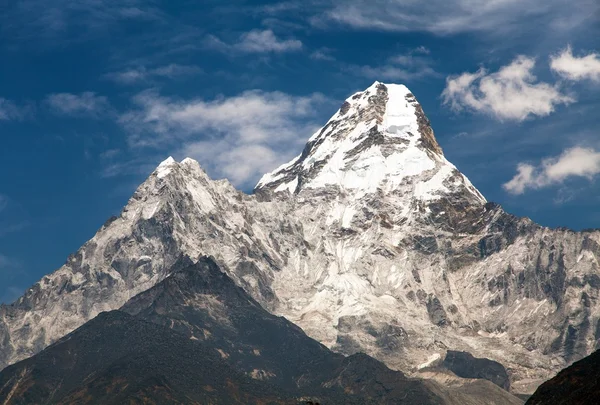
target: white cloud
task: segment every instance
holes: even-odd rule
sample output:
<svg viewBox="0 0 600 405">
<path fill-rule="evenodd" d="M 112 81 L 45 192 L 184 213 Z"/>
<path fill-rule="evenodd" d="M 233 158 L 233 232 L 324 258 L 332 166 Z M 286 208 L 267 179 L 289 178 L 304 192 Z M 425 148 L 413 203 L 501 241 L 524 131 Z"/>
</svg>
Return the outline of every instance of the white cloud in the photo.
<svg viewBox="0 0 600 405">
<path fill-rule="evenodd" d="M 310 58 L 316 60 L 331 61 L 335 61 L 335 58 L 330 54 L 332 54 L 332 50 L 328 48 L 324 47 L 314 51 L 310 54 Z"/>
<path fill-rule="evenodd" d="M 512 194 L 522 194 L 528 189 L 538 189 L 562 183 L 567 179 L 571 177 L 584 177 L 590 179 L 600 173 L 600 152 L 590 148 L 574 147 L 564 151 L 559 157 L 544 158 L 538 166 L 525 163 L 520 163 L 517 167 L 517 174 L 508 182 L 503 185 L 504 190 Z"/>
<path fill-rule="evenodd" d="M 101 159 L 109 160 L 121 154 L 123 152 L 119 149 L 110 149 L 106 150 L 99 155 Z"/>
<path fill-rule="evenodd" d="M 581 24 L 598 10 L 598 3 L 594 0 L 578 0 L 577 4 L 560 0 L 548 0 L 542 3 L 536 0 L 432 0 L 425 2 L 406 0 L 374 0 L 367 2 L 360 0 L 349 0 L 342 2 L 333 2 L 330 8 L 313 19 L 315 24 L 325 27 L 330 26 L 332 21 L 358 29 L 407 32 L 429 32 L 440 35 L 445 35 L 466 32 L 483 32 L 496 35 L 514 34 L 518 31 L 531 30 L 535 20 L 535 27 L 543 27 L 546 32 L 549 26 L 552 30 L 569 30 Z"/>
<path fill-rule="evenodd" d="M 19 106 L 13 102 L 4 98 L 0 97 L 0 121 L 19 120 L 23 119 L 31 110 L 27 107 L 23 107 Z"/>
<path fill-rule="evenodd" d="M 376 66 L 352 66 L 350 69 L 357 72 L 362 76 L 377 80 L 411 81 L 427 77 L 437 76 L 438 74 L 432 67 L 433 61 L 427 56 L 430 51 L 426 48 L 422 46 L 411 50 L 404 54 L 396 55 L 387 59 L 384 64 Z"/>
<path fill-rule="evenodd" d="M 13 118 L 18 116 L 18 109 L 14 103 L 10 101 L 3 98 L 0 98 L 0 120 L 8 120 L 13 119 Z"/>
<path fill-rule="evenodd" d="M 236 185 L 248 185 L 265 172 L 290 159 L 318 126 L 314 120 L 319 110 L 327 101 L 320 93 L 304 97 L 293 96 L 279 92 L 266 92 L 254 90 L 236 96 L 208 101 L 204 100 L 178 100 L 159 96 L 156 92 L 148 91 L 141 93 L 133 99 L 138 108 L 123 115 L 120 121 L 131 134 L 129 140 L 132 147 L 151 147 L 163 150 L 176 147 L 174 154 L 194 157 L 214 175 L 227 177 Z"/>
<path fill-rule="evenodd" d="M 241 37 L 241 41 L 235 46 L 241 50 L 247 52 L 265 53 L 266 52 L 280 52 L 295 51 L 302 48 L 302 42 L 295 39 L 279 40 L 271 30 L 254 30 L 244 34 Z"/>
<path fill-rule="evenodd" d="M 571 103 L 575 101 L 571 96 L 563 94 L 557 86 L 542 82 L 538 82 L 536 77 L 532 72 L 535 65 L 535 59 L 519 55 L 511 64 L 501 67 L 498 72 L 490 73 L 482 67 L 477 73 L 464 73 L 460 75 L 448 77 L 446 81 L 446 87 L 442 94 L 443 102 L 456 111 L 466 109 L 487 114 L 501 120 L 509 120 L 522 121 L 531 116 L 546 116 L 553 112 L 556 105 Z"/>
<path fill-rule="evenodd" d="M 106 77 L 117 82 L 125 84 L 131 84 L 137 82 L 145 81 L 155 77 L 160 77 L 172 79 L 177 77 L 190 76 L 202 73 L 202 69 L 196 66 L 192 66 L 175 64 L 169 64 L 169 65 L 148 69 L 144 67 L 133 68 L 119 72 L 115 72 L 107 74 Z"/>
<path fill-rule="evenodd" d="M 429 49 L 424 46 L 420 46 L 414 49 L 414 53 L 418 53 L 427 54 L 427 55 L 431 53 Z"/>
<path fill-rule="evenodd" d="M 97 118 L 111 111 L 110 105 L 107 98 L 103 96 L 98 96 L 93 92 L 84 92 L 79 94 L 63 93 L 50 94 L 45 101 L 52 111 L 60 115 L 75 116 L 85 116 Z"/>
<path fill-rule="evenodd" d="M 280 39 L 275 35 L 273 31 L 269 30 L 253 30 L 242 34 L 237 42 L 233 44 L 229 44 L 212 35 L 207 38 L 206 45 L 212 48 L 225 52 L 258 53 L 281 53 L 301 50 L 303 46 L 302 41 L 295 39 Z"/>
<path fill-rule="evenodd" d="M 590 53 L 584 56 L 578 57 L 573 55 L 571 47 L 569 46 L 558 54 L 551 57 L 550 68 L 564 78 L 575 81 L 587 79 L 600 82 L 600 54 L 596 53 Z"/>
</svg>

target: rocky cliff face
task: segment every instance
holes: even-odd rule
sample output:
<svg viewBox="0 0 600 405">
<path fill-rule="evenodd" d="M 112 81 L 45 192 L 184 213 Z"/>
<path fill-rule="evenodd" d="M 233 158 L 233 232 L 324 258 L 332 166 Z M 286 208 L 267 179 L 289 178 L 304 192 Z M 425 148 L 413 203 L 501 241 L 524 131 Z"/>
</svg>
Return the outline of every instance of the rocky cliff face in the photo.
<svg viewBox="0 0 600 405">
<path fill-rule="evenodd" d="M 270 314 L 222 272 L 212 259 L 204 257 L 194 264 L 185 256 L 169 269 L 170 275 L 152 288 L 132 298 L 121 310 L 103 313 L 41 352 L 0 372 L 0 402 L 5 405 L 37 403 L 70 404 L 113 404 L 136 403 L 175 404 L 299 404 L 314 403 L 356 405 L 391 403 L 396 404 L 453 405 L 463 403 L 440 398 L 421 381 L 406 378 L 401 372 L 390 370 L 383 364 L 363 354 L 346 357 L 335 353 L 305 335 L 301 329 L 287 320 Z"/>
<path fill-rule="evenodd" d="M 119 308 L 131 297 L 163 280 L 178 255 L 213 255 L 231 278 L 271 312 L 283 316 L 302 327 L 306 333 L 334 350 L 347 354 L 363 351 L 393 367 L 414 374 L 452 349 L 501 362 L 508 370 L 513 390 L 526 392 L 561 368 L 595 350 L 600 334 L 598 293 L 600 286 L 600 232 L 574 232 L 564 229 L 549 229 L 506 213 L 497 205 L 486 201 L 465 176 L 446 160 L 420 105 L 405 86 L 376 83 L 368 89 L 349 97 L 329 122 L 310 139 L 299 157 L 262 178 L 252 196 L 237 191 L 226 181 L 211 181 L 195 160 L 164 161 L 134 195 L 119 217 L 109 220 L 63 267 L 42 279 L 13 305 L 0 308 L 0 367 L 28 357 L 103 311 Z"/>
</svg>

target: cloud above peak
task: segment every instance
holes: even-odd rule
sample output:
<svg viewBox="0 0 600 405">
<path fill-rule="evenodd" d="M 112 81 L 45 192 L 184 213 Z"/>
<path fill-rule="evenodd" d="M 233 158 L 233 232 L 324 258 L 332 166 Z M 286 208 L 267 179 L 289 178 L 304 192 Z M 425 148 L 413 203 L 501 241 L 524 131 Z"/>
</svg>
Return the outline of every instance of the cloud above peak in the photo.
<svg viewBox="0 0 600 405">
<path fill-rule="evenodd" d="M 445 88 L 442 94 L 443 102 L 456 111 L 469 110 L 489 115 L 500 120 L 522 121 L 532 116 L 546 116 L 554 112 L 556 106 L 562 104 L 569 104 L 575 101 L 573 97 L 562 93 L 558 86 L 539 81 L 533 73 L 535 65 L 535 59 L 524 56 L 519 56 L 509 64 L 500 68 L 497 72 L 490 72 L 483 67 L 474 73 L 465 73 L 447 78 Z"/>
<path fill-rule="evenodd" d="M 586 80 L 600 82 L 600 54 L 596 53 L 590 53 L 580 57 L 574 56 L 571 47 L 569 46 L 561 52 L 555 55 L 551 56 L 550 62 L 550 66 L 552 70 L 562 77 L 573 81 Z"/>
<path fill-rule="evenodd" d="M 129 143 L 134 148 L 170 149 L 177 155 L 183 155 L 195 158 L 214 175 L 227 177 L 237 186 L 250 186 L 262 174 L 289 160 L 301 145 L 318 127 L 316 120 L 320 107 L 329 102 L 322 94 L 313 94 L 306 96 L 293 96 L 280 92 L 268 92 L 253 90 L 230 97 L 220 97 L 213 100 L 196 99 L 184 100 L 161 96 L 155 90 L 139 93 L 133 100 L 137 107 L 121 116 L 120 122 L 130 134 Z"/>
<path fill-rule="evenodd" d="M 356 72 L 363 77 L 378 80 L 405 81 L 410 81 L 422 79 L 427 77 L 440 76 L 433 67 L 433 62 L 429 56 L 430 52 L 425 46 L 420 46 L 403 53 L 394 55 L 386 59 L 383 64 L 377 65 L 351 66 L 349 70 Z"/>
<path fill-rule="evenodd" d="M 214 35 L 210 35 L 206 41 L 206 45 L 211 48 L 228 53 L 280 53 L 298 51 L 303 48 L 303 44 L 300 40 L 292 38 L 288 39 L 279 39 L 271 29 L 261 30 L 255 29 L 240 35 L 237 42 L 229 44 L 223 41 Z"/>
<path fill-rule="evenodd" d="M 45 104 L 55 113 L 59 115 L 77 117 L 83 117 L 98 118 L 110 112 L 111 108 L 107 98 L 103 96 L 99 96 L 92 92 L 84 92 L 79 94 L 63 93 L 54 93 L 46 97 Z"/>
<path fill-rule="evenodd" d="M 569 178 L 576 177 L 583 177 L 591 180 L 600 173 L 600 152 L 594 149 L 577 146 L 566 150 L 559 156 L 542 159 L 541 163 L 537 166 L 526 163 L 520 163 L 517 167 L 517 174 L 508 182 L 503 185 L 504 190 L 512 194 L 519 195 L 530 189 L 538 189 L 562 183 Z"/>
</svg>

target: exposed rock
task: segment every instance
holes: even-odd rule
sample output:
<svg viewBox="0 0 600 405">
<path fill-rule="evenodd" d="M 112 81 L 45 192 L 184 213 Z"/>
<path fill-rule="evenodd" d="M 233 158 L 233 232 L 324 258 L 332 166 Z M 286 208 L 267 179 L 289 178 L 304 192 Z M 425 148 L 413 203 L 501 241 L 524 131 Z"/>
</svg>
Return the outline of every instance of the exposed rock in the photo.
<svg viewBox="0 0 600 405">
<path fill-rule="evenodd" d="M 427 310 L 430 319 L 432 323 L 438 326 L 445 326 L 448 324 L 448 320 L 446 312 L 443 307 L 441 303 L 437 297 L 432 297 L 430 296 L 427 303 Z"/>
<path fill-rule="evenodd" d="M 508 391 L 510 390 L 510 382 L 508 373 L 502 364 L 485 358 L 475 358 L 469 352 L 448 351 L 442 366 L 451 371 L 460 377 L 466 378 L 485 379 Z"/>
<path fill-rule="evenodd" d="M 442 400 L 420 381 L 412 380 L 364 354 L 344 358 L 306 336 L 301 329 L 284 319 L 270 314 L 220 270 L 211 258 L 202 258 L 195 265 L 188 258 L 181 258 L 170 270 L 171 275 L 157 285 L 133 298 L 119 311 L 105 312 L 35 356 L 7 368 L 0 373 L 0 403 L 7 405 L 30 403 L 94 403 L 111 404 L 134 403 L 184 404 L 197 403 L 226 404 L 299 404 L 301 398 L 325 404 L 452 404 Z"/>
<path fill-rule="evenodd" d="M 328 347 L 350 352 L 363 351 L 396 369 L 415 370 L 433 354 L 443 354 L 449 347 L 503 363 L 509 370 L 513 388 L 527 391 L 571 362 L 591 353 L 600 343 L 600 325 L 596 314 L 600 312 L 599 232 L 546 228 L 504 212 L 500 206 L 486 201 L 470 182 L 445 158 L 416 99 L 405 86 L 376 84 L 350 97 L 324 127 L 315 133 L 297 158 L 262 178 L 252 196 L 239 192 L 226 181 L 212 181 L 192 159 L 164 161 L 137 190 L 119 216 L 110 220 L 58 270 L 44 277 L 11 306 L 0 307 L 0 369 L 36 353 L 102 312 L 117 309 L 133 296 L 162 282 L 180 256 L 212 255 L 229 277 L 265 308 L 298 324 L 306 333 Z M 340 319 L 347 317 L 359 320 L 340 329 Z"/>
</svg>

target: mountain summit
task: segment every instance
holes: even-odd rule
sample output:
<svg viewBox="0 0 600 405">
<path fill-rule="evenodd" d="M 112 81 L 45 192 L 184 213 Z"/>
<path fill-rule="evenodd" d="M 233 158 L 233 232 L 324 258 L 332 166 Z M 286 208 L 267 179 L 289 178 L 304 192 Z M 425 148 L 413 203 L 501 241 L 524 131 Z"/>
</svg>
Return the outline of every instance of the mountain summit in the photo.
<svg viewBox="0 0 600 405">
<path fill-rule="evenodd" d="M 351 190 L 360 195 L 380 189 L 387 193 L 397 189 L 404 182 L 415 176 L 419 177 L 411 194 L 415 197 L 426 199 L 447 186 L 451 176 L 460 176 L 455 167 L 446 160 L 435 138 L 429 122 L 416 98 L 404 85 L 375 83 L 371 87 L 348 98 L 328 123 L 311 137 L 300 155 L 290 162 L 263 177 L 256 186 L 257 191 L 268 189 L 275 192 L 287 190 L 295 194 L 306 188 L 317 188 L 327 186 L 337 186 L 344 190 Z M 478 199 L 486 202 L 464 176 L 461 184 Z"/>
<path fill-rule="evenodd" d="M 264 308 L 299 325 L 307 334 L 333 350 L 346 354 L 364 352 L 408 374 L 420 375 L 441 365 L 447 352 L 469 352 L 474 358 L 500 361 L 509 371 L 511 391 L 531 392 L 540 381 L 597 348 L 600 337 L 600 283 L 599 279 L 600 233 L 549 229 L 506 213 L 496 204 L 487 202 L 463 174 L 447 161 L 419 104 L 406 86 L 377 83 L 347 99 L 324 127 L 311 137 L 300 156 L 261 179 L 253 196 L 241 193 L 225 180 L 212 181 L 195 160 L 165 160 L 136 191 L 119 216 L 111 219 L 59 269 L 43 278 L 12 305 L 0 307 L 0 368 L 32 355 L 104 311 L 118 309 L 132 297 L 164 281 L 179 257 L 213 256 L 225 273 Z"/>
</svg>

